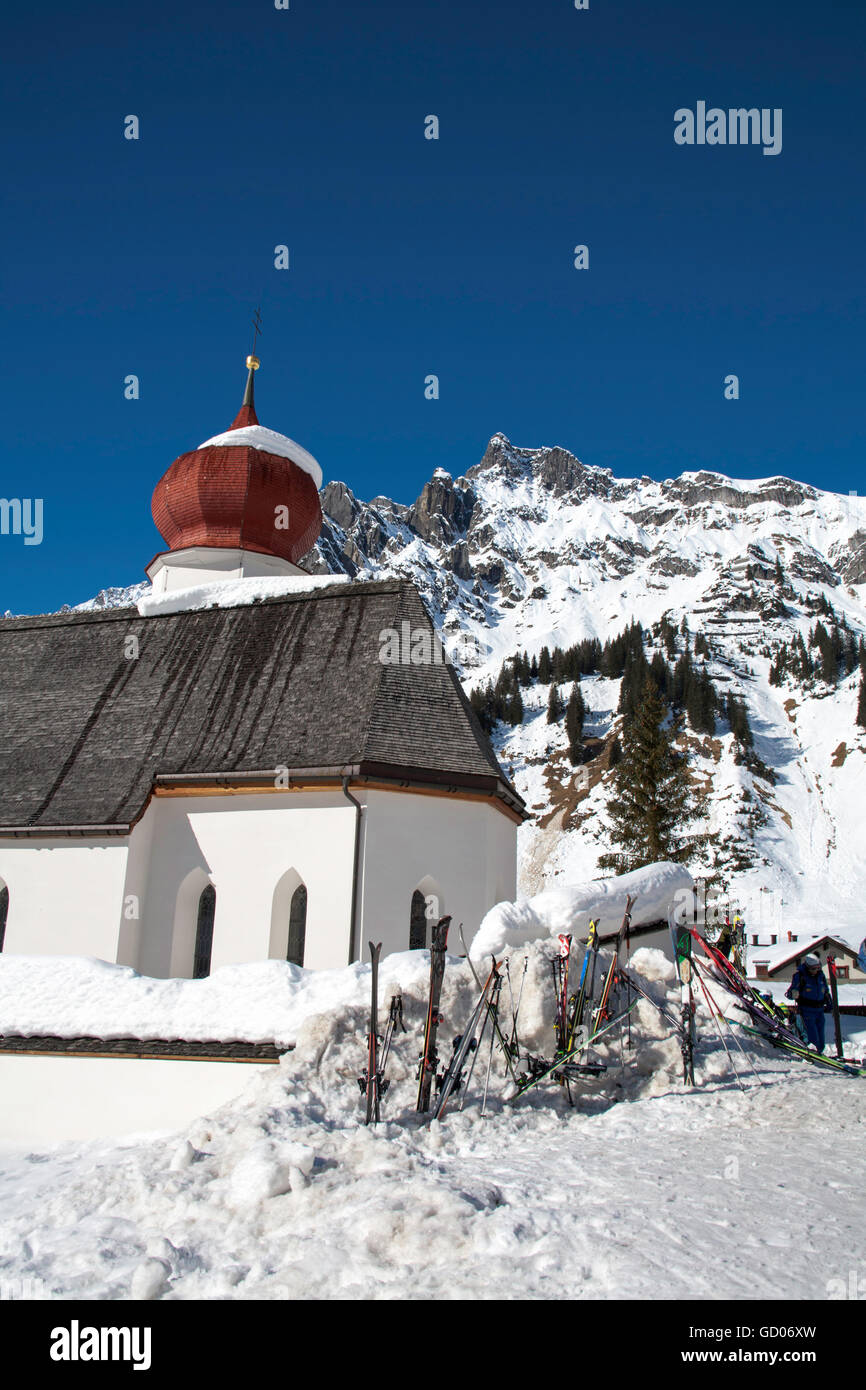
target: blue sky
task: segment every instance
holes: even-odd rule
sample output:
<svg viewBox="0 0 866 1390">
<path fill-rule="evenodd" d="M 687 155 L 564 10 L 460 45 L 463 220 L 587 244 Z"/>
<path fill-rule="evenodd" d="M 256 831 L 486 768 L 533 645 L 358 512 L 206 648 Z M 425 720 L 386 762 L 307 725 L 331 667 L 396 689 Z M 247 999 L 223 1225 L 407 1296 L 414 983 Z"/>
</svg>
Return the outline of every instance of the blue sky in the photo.
<svg viewBox="0 0 866 1390">
<path fill-rule="evenodd" d="M 834 490 L 866 492 L 863 470 L 863 63 L 866 11 L 860 0 L 736 0 L 719 7 L 688 0 L 594 0 L 581 12 L 568 0 L 441 0 L 434 6 L 299 0 L 279 12 L 270 0 L 64 6 L 53 2 L 10 15 L 5 26 L 3 280 L 5 423 L 1 496 L 45 499 L 42 545 L 0 535 L 0 611 L 32 612 L 86 599 L 104 585 L 133 583 L 162 544 L 149 515 L 153 485 L 176 456 L 229 425 L 241 400 L 253 307 L 263 305 L 257 402 L 261 422 L 294 437 L 358 494 L 412 501 L 436 465 L 465 472 L 500 429 L 519 445 L 562 444 L 588 463 L 661 478 L 704 467 L 755 478 L 781 472 Z M 783 109 L 783 151 L 674 144 L 674 111 L 697 105 Z M 589 271 L 573 269 L 574 245 L 590 246 Z M 290 246 L 291 270 L 274 269 L 275 245 Z M 123 399 L 126 374 L 140 377 L 140 400 Z M 124 116 L 139 116 L 140 140 L 124 140 Z M 739 375 L 740 400 L 724 400 L 726 374 Z M 440 140 L 424 140 L 426 115 L 439 116 Z M 440 399 L 424 399 L 427 374 L 440 377 Z"/>
</svg>

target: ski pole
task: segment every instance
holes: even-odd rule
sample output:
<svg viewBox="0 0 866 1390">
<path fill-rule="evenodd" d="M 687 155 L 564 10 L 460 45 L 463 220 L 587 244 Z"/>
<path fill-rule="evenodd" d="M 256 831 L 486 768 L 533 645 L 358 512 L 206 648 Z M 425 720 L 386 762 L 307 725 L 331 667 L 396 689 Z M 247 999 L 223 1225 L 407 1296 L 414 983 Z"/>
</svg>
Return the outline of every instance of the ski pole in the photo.
<svg viewBox="0 0 866 1390">
<path fill-rule="evenodd" d="M 481 1049 L 488 1022 L 491 1016 L 489 1011 L 485 1013 L 476 1046 L 472 1050 L 472 1059 L 468 1075 L 463 1090 L 458 1110 L 462 1112 L 467 1097 L 474 1072 L 476 1061 Z M 493 1044 L 493 1034 L 491 1030 L 491 1053 Z"/>
<path fill-rule="evenodd" d="M 524 965 L 518 997 L 516 1009 L 513 1016 L 513 1022 L 512 1033 L 510 1041 L 516 1060 L 519 1060 L 519 1041 L 517 1029 L 519 1015 L 528 965 L 528 949 L 524 958 Z"/>
<path fill-rule="evenodd" d="M 511 1049 L 501 1030 L 498 1019 L 493 1018 L 494 1031 L 504 1054 L 507 1071 L 511 1074 L 513 1082 L 517 1085 L 517 1078 L 511 1054 Z M 466 959 L 479 990 L 482 989 L 482 983 L 469 954 L 466 943 L 461 923 L 459 929 L 460 938 L 464 948 Z M 490 1006 L 488 1002 L 488 1012 Z"/>
<path fill-rule="evenodd" d="M 481 1117 L 485 1117 L 488 1095 L 490 1076 L 491 1072 L 494 1041 L 494 1035 L 491 1030 L 491 1035 L 484 1089 L 481 1113 Z M 498 999 L 496 1006 L 498 1010 Z"/>
</svg>

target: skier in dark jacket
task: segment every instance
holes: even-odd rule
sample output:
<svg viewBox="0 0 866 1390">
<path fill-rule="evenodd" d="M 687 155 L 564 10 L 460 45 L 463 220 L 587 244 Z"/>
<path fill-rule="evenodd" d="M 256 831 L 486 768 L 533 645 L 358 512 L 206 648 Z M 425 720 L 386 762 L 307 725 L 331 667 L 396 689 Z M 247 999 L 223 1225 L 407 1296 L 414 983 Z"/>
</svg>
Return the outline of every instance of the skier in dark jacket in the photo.
<svg viewBox="0 0 866 1390">
<path fill-rule="evenodd" d="M 716 940 L 716 947 L 726 958 L 730 958 L 733 942 L 733 928 L 728 914 L 726 912 L 725 921 Z"/>
<path fill-rule="evenodd" d="M 795 999 L 810 1043 L 814 1044 L 818 1053 L 823 1053 L 825 1045 L 825 1029 L 824 1014 L 832 1008 L 832 1000 L 828 984 L 821 969 L 820 960 L 815 954 L 808 954 L 795 972 L 791 985 L 786 992 L 786 997 Z"/>
</svg>

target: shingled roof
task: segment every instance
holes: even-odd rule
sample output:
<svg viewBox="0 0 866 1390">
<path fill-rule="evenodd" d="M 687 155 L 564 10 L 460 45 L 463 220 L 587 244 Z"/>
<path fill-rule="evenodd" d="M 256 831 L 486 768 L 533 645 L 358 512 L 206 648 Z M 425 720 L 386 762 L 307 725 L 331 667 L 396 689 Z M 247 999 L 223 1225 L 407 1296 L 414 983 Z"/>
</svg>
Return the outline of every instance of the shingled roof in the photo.
<svg viewBox="0 0 866 1390">
<path fill-rule="evenodd" d="M 141 617 L 135 608 L 1 620 L 0 630 L 0 832 L 126 828 L 143 813 L 156 780 L 235 779 L 285 766 L 292 775 L 381 777 L 475 789 L 523 813 L 523 803 L 506 779 L 451 667 L 445 663 L 383 664 L 380 657 L 384 629 L 434 629 L 416 588 L 404 581 L 338 584 L 246 605 Z M 130 637 L 138 638 L 138 657 L 129 657 Z"/>
</svg>

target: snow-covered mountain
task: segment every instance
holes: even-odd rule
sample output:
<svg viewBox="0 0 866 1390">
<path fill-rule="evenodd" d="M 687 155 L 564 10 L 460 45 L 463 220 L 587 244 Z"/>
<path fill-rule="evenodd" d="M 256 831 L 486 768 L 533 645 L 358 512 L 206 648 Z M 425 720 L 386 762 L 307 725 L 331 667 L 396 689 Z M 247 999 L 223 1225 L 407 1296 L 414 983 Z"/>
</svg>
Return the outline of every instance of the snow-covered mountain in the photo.
<svg viewBox="0 0 866 1390">
<path fill-rule="evenodd" d="M 610 471 L 587 466 L 562 448 L 518 449 L 499 433 L 492 438 L 481 461 L 458 478 L 439 468 L 411 507 L 381 497 L 363 504 L 341 483 L 330 483 L 322 494 L 327 520 L 312 565 L 364 577 L 385 572 L 411 576 L 420 587 L 469 686 L 494 678 L 506 657 L 598 636 L 603 642 L 635 619 L 650 631 L 664 615 L 708 639 L 707 666 L 717 688 L 746 698 L 758 757 L 775 775 L 775 783 L 745 765 L 724 722 L 715 737 L 686 735 L 694 776 L 709 794 L 708 846 L 698 869 L 719 873 L 763 939 L 844 921 L 855 935 L 860 929 L 861 862 L 858 797 L 866 738 L 855 722 L 859 672 L 849 672 L 834 689 L 818 678 L 772 686 L 768 677 L 776 649 L 800 634 L 807 643 L 823 598 L 857 638 L 866 631 L 866 498 L 838 496 L 782 477 L 747 482 L 701 471 L 670 480 L 616 479 Z M 557 880 L 592 878 L 605 843 L 605 806 L 609 782 L 603 755 L 579 770 L 567 761 L 564 730 L 546 723 L 547 686 L 524 691 L 526 715 L 522 728 L 500 727 L 495 742 L 537 819 L 521 832 L 521 888 L 529 894 Z M 618 699 L 618 682 L 592 676 L 581 683 L 591 714 L 586 732 L 609 743 Z"/>
<path fill-rule="evenodd" d="M 719 691 L 739 694 L 747 703 L 760 773 L 745 763 L 724 721 L 713 736 L 686 733 L 693 777 L 708 793 L 707 846 L 694 868 L 719 875 L 762 938 L 826 926 L 860 932 L 862 871 L 858 812 L 866 734 L 855 723 L 859 672 L 851 669 L 832 687 L 818 676 L 770 684 L 770 668 L 779 648 L 801 634 L 806 644 L 818 618 L 830 627 L 826 604 L 856 640 L 866 632 L 866 498 L 840 496 L 781 477 L 746 482 L 703 471 L 668 480 L 616 479 L 610 471 L 585 465 L 562 447 L 519 448 L 497 433 L 479 463 L 457 477 L 440 467 L 411 506 L 380 497 L 363 503 L 341 482 L 330 482 L 321 493 L 326 525 L 305 567 L 364 579 L 392 574 L 410 577 L 421 591 L 469 688 L 495 678 L 506 658 L 596 637 L 603 642 L 637 619 L 648 632 L 667 614 L 677 629 L 686 618 L 691 649 L 699 632 L 708 640 L 707 668 Z M 494 742 L 535 816 L 521 831 L 521 889 L 531 894 L 559 880 L 593 878 L 605 844 L 605 808 L 610 782 L 606 756 L 616 725 L 618 682 L 593 675 L 581 682 L 589 713 L 586 731 L 598 756 L 578 770 L 567 760 L 564 730 L 546 723 L 547 686 L 524 690 L 525 718 L 522 727 L 499 726 Z M 141 586 L 135 591 L 106 591 L 91 603 L 102 606 L 136 599 Z"/>
</svg>

